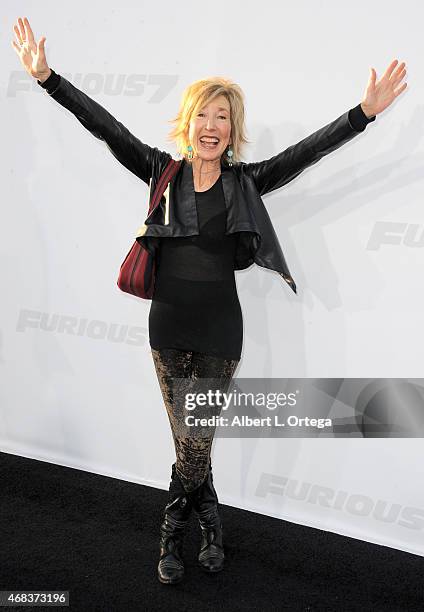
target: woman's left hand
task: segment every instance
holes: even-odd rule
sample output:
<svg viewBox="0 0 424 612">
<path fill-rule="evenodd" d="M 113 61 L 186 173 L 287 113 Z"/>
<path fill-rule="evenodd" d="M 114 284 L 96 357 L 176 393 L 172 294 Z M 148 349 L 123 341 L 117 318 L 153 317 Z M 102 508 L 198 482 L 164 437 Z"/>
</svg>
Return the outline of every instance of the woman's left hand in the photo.
<svg viewBox="0 0 424 612">
<path fill-rule="evenodd" d="M 406 74 L 405 65 L 403 61 L 394 72 L 394 70 L 398 62 L 396 59 L 389 66 L 380 80 L 376 83 L 376 71 L 372 67 L 370 76 L 361 105 L 362 108 L 367 117 L 371 117 L 380 113 L 388 107 L 394 100 L 407 86 L 406 82 L 399 87 L 398 86 Z"/>
</svg>

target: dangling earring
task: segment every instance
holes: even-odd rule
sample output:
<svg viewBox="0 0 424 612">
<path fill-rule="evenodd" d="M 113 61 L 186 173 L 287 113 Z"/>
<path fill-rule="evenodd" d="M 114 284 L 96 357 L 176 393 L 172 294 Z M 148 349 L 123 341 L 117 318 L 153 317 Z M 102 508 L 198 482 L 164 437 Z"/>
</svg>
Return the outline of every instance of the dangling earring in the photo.
<svg viewBox="0 0 424 612">
<path fill-rule="evenodd" d="M 228 149 L 226 153 L 228 160 L 229 166 L 233 166 L 232 161 L 233 152 L 229 145 Z"/>
<path fill-rule="evenodd" d="M 190 145 L 187 146 L 188 156 L 188 161 L 190 161 L 190 163 L 193 159 L 193 147 Z"/>
</svg>

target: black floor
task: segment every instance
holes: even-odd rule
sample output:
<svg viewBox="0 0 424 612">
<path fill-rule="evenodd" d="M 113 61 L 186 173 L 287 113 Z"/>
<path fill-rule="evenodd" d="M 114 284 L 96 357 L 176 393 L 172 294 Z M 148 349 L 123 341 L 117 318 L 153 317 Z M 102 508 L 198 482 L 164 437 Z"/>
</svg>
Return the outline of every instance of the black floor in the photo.
<svg viewBox="0 0 424 612">
<path fill-rule="evenodd" d="M 424 558 L 319 530 L 221 505 L 227 568 L 219 574 L 209 575 L 196 566 L 196 557 L 200 533 L 193 515 L 185 543 L 186 576 L 184 582 L 173 586 L 159 584 L 156 576 L 159 528 L 167 496 L 165 491 L 0 452 L 0 590 L 69 590 L 71 610 L 94 612 L 175 610 L 180 611 L 254 610 L 258 612 L 274 610 L 313 611 L 383 610 L 388 611 L 424 610 Z M 21 607 L 14 610 L 48 610 L 47 607 Z M 215 485 L 219 495 L 219 483 L 215 478 Z"/>
</svg>

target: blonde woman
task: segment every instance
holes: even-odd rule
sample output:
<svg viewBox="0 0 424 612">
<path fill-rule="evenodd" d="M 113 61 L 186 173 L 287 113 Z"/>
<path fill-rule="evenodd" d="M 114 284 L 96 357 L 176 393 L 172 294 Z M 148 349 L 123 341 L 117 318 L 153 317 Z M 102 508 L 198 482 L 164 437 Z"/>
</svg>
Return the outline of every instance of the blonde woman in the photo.
<svg viewBox="0 0 424 612">
<path fill-rule="evenodd" d="M 205 78 L 194 82 L 185 89 L 169 140 L 176 144 L 182 162 L 156 210 L 147 219 L 136 236 L 140 244 L 156 255 L 157 271 L 149 318 L 149 338 L 152 356 L 171 427 L 177 458 L 172 467 L 169 495 L 161 526 L 158 577 L 163 584 L 179 583 L 184 575 L 182 548 L 184 529 L 193 508 L 197 513 L 202 533 L 198 562 L 205 571 L 216 572 L 224 568 L 223 530 L 213 481 L 210 455 L 215 430 L 212 426 L 195 435 L 184 427 L 183 389 L 205 379 L 214 379 L 214 388 L 227 389 L 240 360 L 243 340 L 242 315 L 233 271 L 248 268 L 252 263 L 276 271 L 295 293 L 297 289 L 261 197 L 291 181 L 305 169 L 355 137 L 404 90 L 405 63 L 398 65 L 395 59 L 378 82 L 372 68 L 362 102 L 298 143 L 264 161 L 249 163 L 241 162 L 243 146 L 248 142 L 245 133 L 243 92 L 237 84 L 220 77 Z M 28 20 L 19 18 L 14 28 L 16 39 L 12 44 L 25 69 L 53 99 L 71 112 L 85 128 L 106 144 L 116 159 L 148 185 L 151 195 L 171 157 L 169 153 L 143 143 L 101 106 L 48 66 L 45 54 L 45 36 L 36 42 Z M 187 387 L 174 385 L 176 379 L 187 381 Z"/>
</svg>

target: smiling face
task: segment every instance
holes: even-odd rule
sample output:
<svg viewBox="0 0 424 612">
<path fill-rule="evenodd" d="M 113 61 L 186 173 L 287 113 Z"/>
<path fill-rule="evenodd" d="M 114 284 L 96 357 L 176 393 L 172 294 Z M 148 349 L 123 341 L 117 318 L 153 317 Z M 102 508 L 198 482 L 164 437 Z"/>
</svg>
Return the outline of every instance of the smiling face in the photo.
<svg viewBox="0 0 424 612">
<path fill-rule="evenodd" d="M 189 140 L 193 148 L 195 156 L 205 161 L 212 161 L 220 158 L 230 142 L 231 129 L 230 112 L 230 105 L 228 99 L 222 95 L 216 98 L 203 108 L 198 111 L 196 116 L 193 116 L 189 125 Z"/>
</svg>

